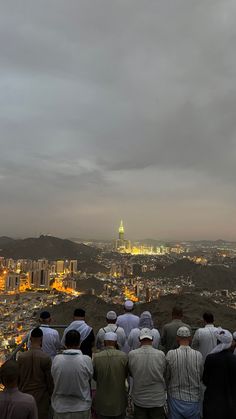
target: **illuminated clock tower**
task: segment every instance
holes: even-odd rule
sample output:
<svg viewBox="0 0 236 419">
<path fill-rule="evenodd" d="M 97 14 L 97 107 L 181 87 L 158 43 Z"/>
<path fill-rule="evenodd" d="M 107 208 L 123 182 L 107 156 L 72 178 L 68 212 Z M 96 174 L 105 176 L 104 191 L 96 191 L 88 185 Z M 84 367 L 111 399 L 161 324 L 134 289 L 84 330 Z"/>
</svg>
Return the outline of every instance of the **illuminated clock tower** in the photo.
<svg viewBox="0 0 236 419">
<path fill-rule="evenodd" d="M 124 240 L 124 229 L 123 222 L 121 219 L 119 230 L 119 240 Z"/>
</svg>

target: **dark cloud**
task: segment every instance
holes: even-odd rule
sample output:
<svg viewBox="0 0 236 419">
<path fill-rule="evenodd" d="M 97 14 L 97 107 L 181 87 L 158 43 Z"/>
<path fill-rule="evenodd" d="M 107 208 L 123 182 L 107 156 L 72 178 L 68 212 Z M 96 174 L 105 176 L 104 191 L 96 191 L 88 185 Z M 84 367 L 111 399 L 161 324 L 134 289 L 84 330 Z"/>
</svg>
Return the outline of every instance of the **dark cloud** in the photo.
<svg viewBox="0 0 236 419">
<path fill-rule="evenodd" d="M 6 2 L 1 6 L 0 25 L 1 70 L 0 124 L 1 128 L 0 151 L 1 234 L 29 235 L 43 231 L 58 235 L 111 237 L 121 217 L 125 220 L 130 236 L 135 237 L 149 236 L 166 238 L 235 237 L 233 218 L 236 202 L 235 186 L 236 128 L 235 122 L 236 92 L 235 26 L 236 6 L 233 0 L 172 1 L 166 0 L 145 2 L 138 0 L 112 2 L 108 0 L 92 1 L 41 0 L 36 2 L 25 0 Z"/>
</svg>

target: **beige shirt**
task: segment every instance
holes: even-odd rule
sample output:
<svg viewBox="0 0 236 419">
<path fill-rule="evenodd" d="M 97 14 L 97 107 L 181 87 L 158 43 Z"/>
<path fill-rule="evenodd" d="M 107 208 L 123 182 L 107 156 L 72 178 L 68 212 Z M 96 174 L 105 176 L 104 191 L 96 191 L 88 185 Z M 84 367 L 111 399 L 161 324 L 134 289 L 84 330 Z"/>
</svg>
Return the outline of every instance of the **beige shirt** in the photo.
<svg viewBox="0 0 236 419">
<path fill-rule="evenodd" d="M 97 386 L 95 400 L 95 409 L 100 415 L 107 416 L 118 416 L 124 413 L 126 406 L 126 396 L 125 381 L 128 371 L 128 359 L 125 353 L 112 347 L 106 347 L 103 351 L 94 355 L 94 378 L 97 382 Z"/>
</svg>

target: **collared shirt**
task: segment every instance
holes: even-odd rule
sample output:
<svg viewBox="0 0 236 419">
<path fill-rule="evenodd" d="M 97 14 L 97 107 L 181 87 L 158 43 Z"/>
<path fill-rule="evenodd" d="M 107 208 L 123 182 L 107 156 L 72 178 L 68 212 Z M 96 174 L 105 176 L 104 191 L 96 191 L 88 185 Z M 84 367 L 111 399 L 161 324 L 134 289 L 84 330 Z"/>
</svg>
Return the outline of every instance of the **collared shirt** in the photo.
<svg viewBox="0 0 236 419">
<path fill-rule="evenodd" d="M 93 369 L 92 362 L 89 356 L 85 355 L 84 356 L 80 350 L 68 349 L 55 357 L 52 364 L 52 374 L 54 382 L 54 389 L 52 397 L 52 407 L 57 413 L 76 412 L 85 411 L 89 410 L 91 406 L 90 381 L 93 375 Z"/>
<path fill-rule="evenodd" d="M 132 330 L 131 331 L 128 338 L 128 344 L 130 348 L 130 350 L 138 349 L 140 346 L 140 339 L 139 341 L 140 333 L 140 328 L 136 328 Z M 154 348 L 158 349 L 160 341 L 160 334 L 158 330 L 154 328 L 151 330 L 153 338 L 152 345 Z"/>
<path fill-rule="evenodd" d="M 132 329 L 137 328 L 138 328 L 139 324 L 139 317 L 129 312 L 128 312 L 117 317 L 117 321 L 116 323 L 118 326 L 123 328 L 125 333 L 126 339 L 125 345 L 122 348 L 123 351 L 127 353 L 130 351 L 130 348 L 127 342 L 128 337 Z"/>
<path fill-rule="evenodd" d="M 106 347 L 103 351 L 95 354 L 93 362 L 94 366 L 94 378 L 97 382 L 97 386 L 95 400 L 95 408 L 96 412 L 103 416 L 118 416 L 124 413 L 126 405 L 126 393 L 125 382 L 128 371 L 128 359 L 126 354 L 112 347 Z"/>
<path fill-rule="evenodd" d="M 105 333 L 109 332 L 113 332 L 117 334 L 117 343 L 120 349 L 121 348 L 124 346 L 124 345 L 126 341 L 126 337 L 125 334 L 124 329 L 120 327 L 115 324 L 108 324 L 108 325 L 98 331 L 96 338 L 96 347 L 101 350 L 104 349 L 104 337 Z"/>
<path fill-rule="evenodd" d="M 162 331 L 161 340 L 161 344 L 164 348 L 165 353 L 166 353 L 170 350 L 175 349 L 178 347 L 176 338 L 177 332 L 177 331 L 180 327 L 185 326 L 189 328 L 189 329 L 191 333 L 191 327 L 187 324 L 183 323 L 181 319 L 173 319 L 171 322 L 164 325 Z"/>
<path fill-rule="evenodd" d="M 47 353 L 51 358 L 52 360 L 56 355 L 59 350 L 60 350 L 61 346 L 59 335 L 58 331 L 57 331 L 49 326 L 49 325 L 44 324 L 40 326 L 41 331 L 42 329 L 43 335 L 42 348 L 43 352 Z M 30 339 L 31 333 L 32 332 L 30 332 L 27 345 L 30 350 L 31 344 Z"/>
<path fill-rule="evenodd" d="M 36 403 L 32 395 L 22 393 L 16 388 L 12 389 L 6 389 L 2 392 L 0 392 L 0 415 L 1 419 L 38 419 L 38 413 Z"/>
<path fill-rule="evenodd" d="M 203 328 L 199 328 L 195 333 L 192 343 L 192 348 L 197 350 L 202 353 L 203 359 L 205 361 L 207 355 L 216 347 L 217 343 L 217 339 L 215 335 L 215 331 L 218 329 L 212 324 L 208 324 Z"/>
<path fill-rule="evenodd" d="M 138 349 L 134 350 L 129 353 L 128 358 L 129 371 L 133 379 L 132 398 L 135 405 L 146 408 L 159 407 L 164 405 L 166 398 L 164 374 L 166 369 L 166 363 L 165 354 L 161 351 L 156 349 L 149 345 L 143 345 Z"/>
<path fill-rule="evenodd" d="M 167 371 L 168 393 L 170 396 L 178 400 L 189 402 L 197 402 L 200 400 L 201 380 L 202 375 L 203 371 L 203 359 L 201 353 L 193 349 L 188 346 L 180 346 L 178 349 L 169 351 L 166 356 L 167 364 Z"/>
</svg>

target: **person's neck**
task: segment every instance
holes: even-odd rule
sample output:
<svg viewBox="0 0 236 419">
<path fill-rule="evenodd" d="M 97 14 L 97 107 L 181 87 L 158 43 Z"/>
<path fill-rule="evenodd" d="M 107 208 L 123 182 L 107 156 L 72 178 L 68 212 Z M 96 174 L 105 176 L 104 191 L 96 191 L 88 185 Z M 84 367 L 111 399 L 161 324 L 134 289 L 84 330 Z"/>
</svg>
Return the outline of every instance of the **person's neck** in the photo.
<svg viewBox="0 0 236 419">
<path fill-rule="evenodd" d="M 5 387 L 6 391 L 7 390 L 19 389 L 18 388 L 17 382 L 10 384 Z"/>
<path fill-rule="evenodd" d="M 85 318 L 79 317 L 74 317 L 74 321 L 85 321 Z"/>
<path fill-rule="evenodd" d="M 31 349 L 41 349 L 41 344 L 39 343 L 33 343 L 32 341 L 31 345 Z"/>
<path fill-rule="evenodd" d="M 70 347 L 66 347 L 67 350 L 80 350 L 80 347 L 78 346 L 74 346 Z"/>
</svg>

